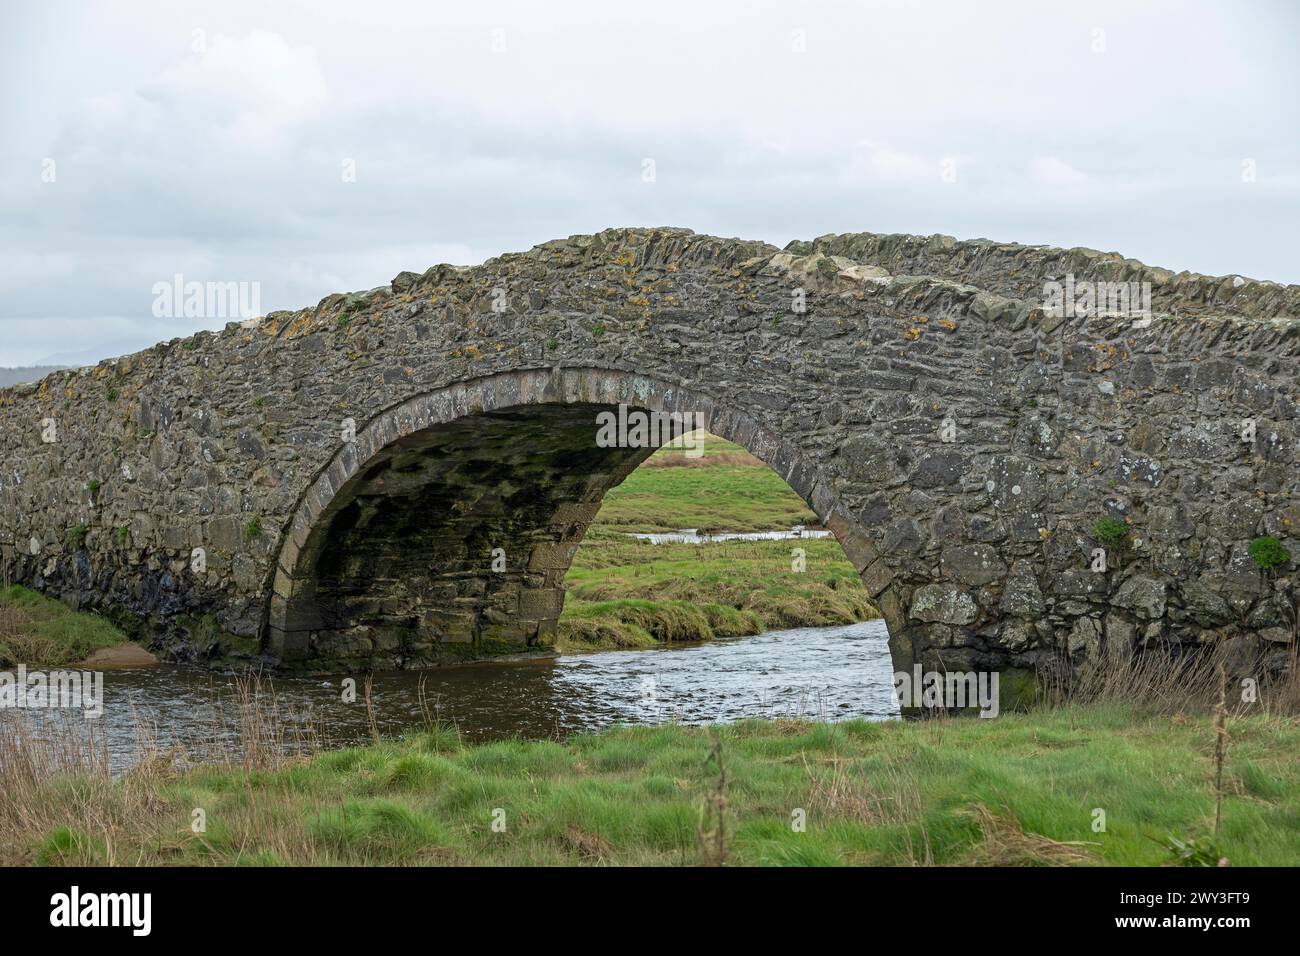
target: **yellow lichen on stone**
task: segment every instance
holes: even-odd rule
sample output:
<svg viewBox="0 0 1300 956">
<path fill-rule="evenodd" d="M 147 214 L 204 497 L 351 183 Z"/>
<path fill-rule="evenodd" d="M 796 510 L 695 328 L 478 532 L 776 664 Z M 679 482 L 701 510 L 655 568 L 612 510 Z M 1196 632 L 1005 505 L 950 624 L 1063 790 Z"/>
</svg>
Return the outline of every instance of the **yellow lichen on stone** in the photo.
<svg viewBox="0 0 1300 956">
<path fill-rule="evenodd" d="M 282 337 L 288 339 L 292 339 L 307 333 L 311 327 L 311 317 L 310 313 L 303 313 L 298 318 L 291 322 L 284 332 Z"/>
</svg>

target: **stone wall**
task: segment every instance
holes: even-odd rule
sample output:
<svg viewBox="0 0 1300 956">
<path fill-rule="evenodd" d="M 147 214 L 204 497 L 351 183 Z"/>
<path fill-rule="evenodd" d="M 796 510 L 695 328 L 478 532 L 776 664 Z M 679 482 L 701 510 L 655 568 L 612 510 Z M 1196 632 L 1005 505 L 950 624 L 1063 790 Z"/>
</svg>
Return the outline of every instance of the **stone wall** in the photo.
<svg viewBox="0 0 1300 956">
<path fill-rule="evenodd" d="M 935 238 L 841 235 L 787 248 L 658 229 L 620 230 L 552 242 L 473 267 L 400 274 L 389 288 L 325 298 L 318 306 L 165 343 L 137 354 L 0 392 L 0 552 L 7 577 L 115 616 L 178 657 L 236 650 L 282 659 L 405 667 L 545 647 L 561 604 L 563 571 L 603 494 L 645 456 L 641 450 L 595 448 L 594 412 L 614 406 L 705 411 L 712 429 L 769 462 L 831 526 L 887 617 L 896 666 L 1030 668 L 1096 653 L 1102 646 L 1181 648 L 1224 639 L 1283 658 L 1295 644 L 1295 562 L 1263 573 L 1246 552 L 1253 538 L 1270 533 L 1300 557 L 1299 346 L 1296 286 L 1170 274 L 1110 255 Z M 1073 270 L 1079 276 L 1152 281 L 1153 318 L 1059 318 L 1041 309 L 1043 283 Z M 1109 517 L 1126 525 L 1126 541 L 1109 549 L 1107 571 L 1093 571 L 1096 521 Z M 496 547 L 507 554 L 505 573 L 490 565 Z"/>
</svg>

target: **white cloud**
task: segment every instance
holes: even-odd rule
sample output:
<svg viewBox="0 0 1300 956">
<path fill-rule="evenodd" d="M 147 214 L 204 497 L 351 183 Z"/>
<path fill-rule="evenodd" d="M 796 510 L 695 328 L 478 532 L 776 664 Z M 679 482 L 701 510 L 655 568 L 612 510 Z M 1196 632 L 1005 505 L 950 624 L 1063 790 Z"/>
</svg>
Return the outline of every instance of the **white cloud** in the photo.
<svg viewBox="0 0 1300 956">
<path fill-rule="evenodd" d="M 1028 174 L 1035 183 L 1051 186 L 1076 185 L 1087 181 L 1088 176 L 1064 161 L 1054 156 L 1039 156 L 1030 160 L 1028 164 Z"/>
<path fill-rule="evenodd" d="M 862 141 L 855 145 L 847 181 L 865 184 L 932 183 L 940 178 L 943 159 L 949 157 L 925 156 L 908 153 L 887 144 L 870 141 Z"/>
<path fill-rule="evenodd" d="M 258 30 L 240 38 L 217 35 L 203 41 L 203 49 L 164 71 L 141 92 L 147 101 L 158 106 L 169 121 L 180 121 L 188 131 L 197 128 L 208 144 L 237 150 L 272 151 L 285 147 L 294 127 L 324 113 L 329 103 L 327 85 L 314 50 L 309 47 L 291 47 L 282 36 Z"/>
</svg>

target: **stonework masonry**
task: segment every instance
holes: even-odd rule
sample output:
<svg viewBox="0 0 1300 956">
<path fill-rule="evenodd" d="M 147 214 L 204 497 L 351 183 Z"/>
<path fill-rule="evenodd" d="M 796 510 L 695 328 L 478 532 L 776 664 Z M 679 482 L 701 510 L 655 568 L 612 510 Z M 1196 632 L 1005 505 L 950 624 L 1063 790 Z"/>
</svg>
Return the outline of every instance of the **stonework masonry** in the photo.
<svg viewBox="0 0 1300 956">
<path fill-rule="evenodd" d="M 842 235 L 776 247 L 670 229 L 624 229 L 560 240 L 468 268 L 440 265 L 367 293 L 330 295 L 313 308 L 278 313 L 0 391 L 0 557 L 6 578 L 108 615 L 176 659 L 252 658 L 305 667 L 412 667 L 547 649 L 563 603 L 563 575 L 601 500 L 650 450 L 595 446 L 596 412 L 614 407 L 705 413 L 711 431 L 737 442 L 774 468 L 831 527 L 886 617 L 896 668 L 1035 669 L 1075 664 L 1104 649 L 1182 651 L 1223 640 L 1281 666 L 1296 646 L 1296 563 L 1261 570 L 1247 551 L 1253 539 L 1270 534 L 1300 557 L 1300 375 L 1300 287 L 1168 272 L 1111 254 L 935 237 Z M 1069 274 L 1077 281 L 1150 282 L 1152 316 L 1058 317 L 1043 310 L 1043 285 Z M 1103 517 L 1127 529 L 1121 542 L 1094 539 Z"/>
</svg>

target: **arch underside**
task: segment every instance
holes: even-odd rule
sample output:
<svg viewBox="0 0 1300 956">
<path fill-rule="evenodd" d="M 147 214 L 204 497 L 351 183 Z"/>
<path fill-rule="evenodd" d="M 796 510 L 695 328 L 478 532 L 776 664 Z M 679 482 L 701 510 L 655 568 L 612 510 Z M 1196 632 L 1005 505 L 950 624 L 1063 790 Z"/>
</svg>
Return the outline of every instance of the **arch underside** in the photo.
<svg viewBox="0 0 1300 956">
<path fill-rule="evenodd" d="M 276 660 L 319 668 L 374 667 L 418 668 L 463 660 L 549 653 L 564 599 L 563 578 L 605 494 L 653 452 L 653 447 L 599 447 L 597 417 L 602 411 L 689 412 L 716 434 L 742 445 L 775 469 L 833 528 L 860 571 L 868 561 L 866 540 L 849 533 L 798 454 L 745 415 L 718 408 L 711 399 L 632 375 L 589 370 L 500 375 L 418 397 L 377 417 L 335 460 L 304 498 L 281 554 L 268 613 L 265 646 Z"/>
<path fill-rule="evenodd" d="M 299 581 L 284 627 L 285 653 L 328 659 L 366 659 L 401 667 L 435 664 L 449 659 L 534 651 L 549 644 L 563 602 L 562 577 L 605 492 L 633 470 L 652 449 L 599 448 L 592 442 L 597 405 L 584 404 L 525 406 L 468 416 L 399 438 L 376 455 L 335 497 L 300 556 Z"/>
</svg>

